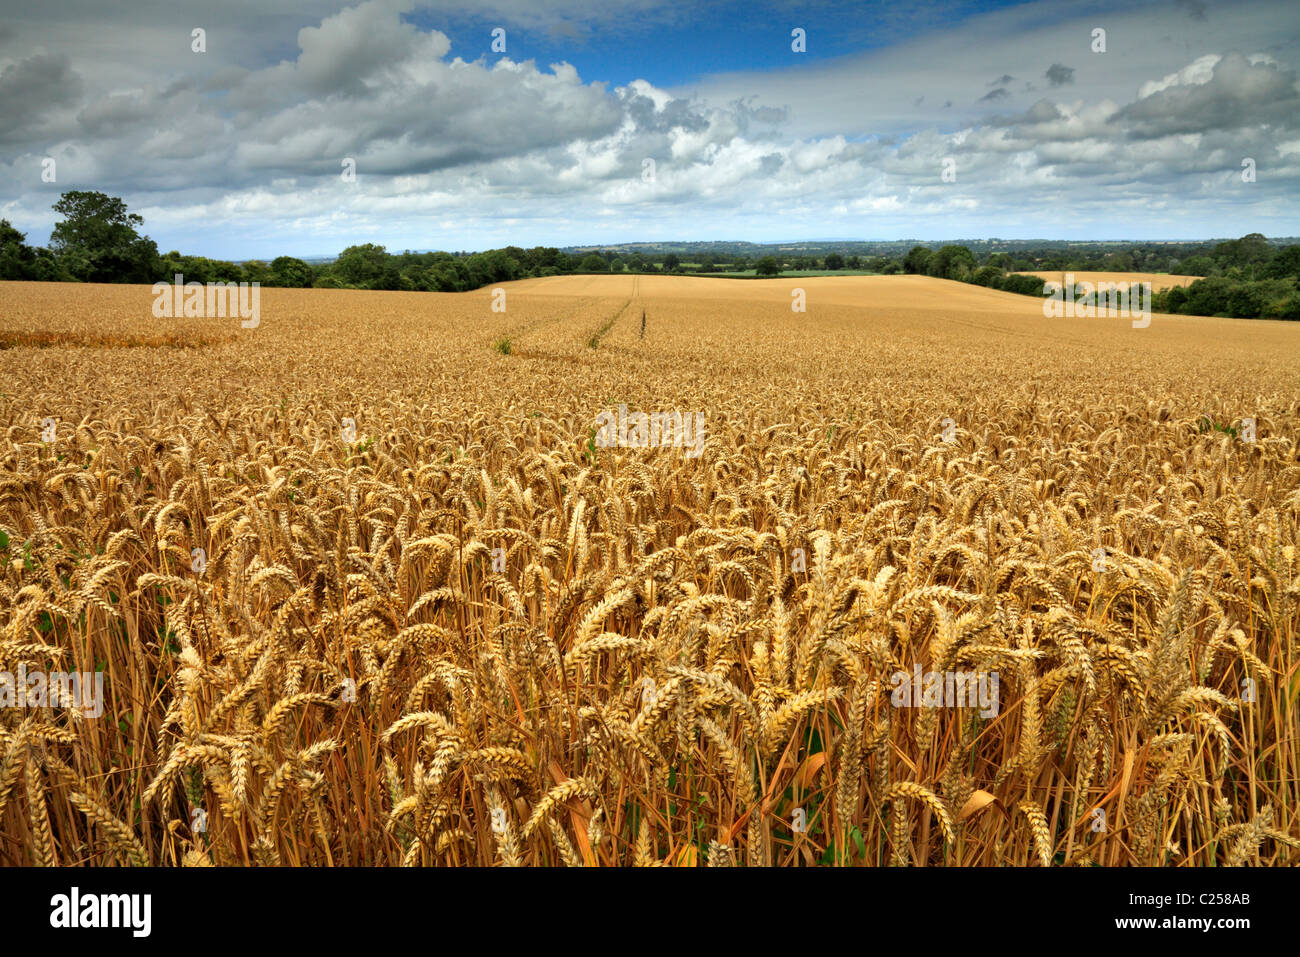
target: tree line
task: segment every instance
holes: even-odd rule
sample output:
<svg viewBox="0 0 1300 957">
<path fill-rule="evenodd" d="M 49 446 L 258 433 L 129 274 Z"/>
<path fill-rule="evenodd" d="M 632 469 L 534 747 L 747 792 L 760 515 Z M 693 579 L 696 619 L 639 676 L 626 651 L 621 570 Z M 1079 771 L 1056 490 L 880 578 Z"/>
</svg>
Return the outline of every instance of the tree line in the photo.
<svg viewBox="0 0 1300 957">
<path fill-rule="evenodd" d="M 1204 276 L 1185 287 L 1175 287 L 1152 294 L 1152 310 L 1165 313 L 1242 318 L 1300 319 L 1300 244 L 1274 248 L 1262 234 L 1255 233 L 1213 245 L 1204 253 L 1173 264 L 1171 274 Z M 913 247 L 903 260 L 903 272 L 956 280 L 1024 294 L 1043 296 L 1044 280 L 1016 273 L 1034 271 L 1157 272 L 1146 264 L 1135 268 L 1131 254 L 1124 252 L 1069 258 L 1059 255 L 1038 259 L 1028 256 L 1015 257 L 1000 252 L 987 255 L 981 264 L 966 246 L 948 245 L 934 251 L 922 246 Z"/>
<path fill-rule="evenodd" d="M 0 220 L 0 279 L 126 283 L 171 282 L 176 274 L 195 282 L 256 282 L 266 286 L 453 292 L 514 280 L 574 273 L 705 274 L 766 277 L 813 270 L 926 275 L 1030 295 L 1043 296 L 1043 281 L 1019 272 L 1040 271 L 1164 272 L 1207 278 L 1154 294 L 1153 309 L 1184 314 L 1300 319 L 1300 244 L 1277 248 L 1258 232 L 1220 243 L 1136 243 L 1118 248 L 1063 249 L 1058 245 L 974 254 L 967 245 L 913 246 L 902 258 L 840 254 L 748 257 L 701 253 L 697 262 L 685 262 L 674 252 L 658 261 L 648 252 L 625 249 L 569 253 L 555 247 L 507 247 L 479 252 L 389 252 L 384 246 L 371 243 L 349 246 L 331 263 L 312 263 L 288 256 L 238 263 L 172 252 L 160 254 L 154 241 L 138 231 L 144 220 L 120 199 L 96 191 L 68 191 L 52 206 L 63 218 L 52 231 L 49 247 L 32 247 L 7 220 Z"/>
</svg>

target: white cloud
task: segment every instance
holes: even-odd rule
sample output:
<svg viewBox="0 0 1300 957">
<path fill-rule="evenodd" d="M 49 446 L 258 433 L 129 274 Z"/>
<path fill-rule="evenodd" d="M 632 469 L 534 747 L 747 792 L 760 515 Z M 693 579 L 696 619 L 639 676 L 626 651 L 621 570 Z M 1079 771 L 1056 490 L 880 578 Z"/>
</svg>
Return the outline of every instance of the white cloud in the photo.
<svg viewBox="0 0 1300 957">
<path fill-rule="evenodd" d="M 1206 54 L 1179 70 L 1169 74 L 1160 80 L 1145 83 L 1139 88 L 1138 98 L 1143 99 L 1174 86 L 1181 85 L 1203 85 L 1211 80 L 1215 66 L 1223 59 L 1220 54 Z"/>
<path fill-rule="evenodd" d="M 1248 0 L 1227 20 L 1164 22 L 1149 9 L 1105 15 L 1112 52 L 1093 56 L 1086 45 L 1094 17 L 1076 18 L 1072 5 L 1046 0 L 999 11 L 861 55 L 773 71 L 727 75 L 668 90 L 643 77 L 613 89 L 567 63 L 451 58 L 449 37 L 403 16 L 426 6 L 411 0 L 366 0 L 341 10 L 321 10 L 312 25 L 285 32 L 298 43 L 292 58 L 227 56 L 217 43 L 206 60 L 162 55 L 152 76 L 139 64 L 103 68 L 93 52 L 53 55 L 35 44 L 0 65 L 0 149 L 0 203 L 23 228 L 48 228 L 55 189 L 39 184 L 40 158 L 58 156 L 61 180 L 127 197 L 162 245 L 230 255 L 244 237 L 260 237 L 246 255 L 330 251 L 359 240 L 413 248 L 634 240 L 659 236 L 789 238 L 802 228 L 821 234 L 830 215 L 838 232 L 890 236 L 1048 235 L 1105 221 L 1124 205 L 1130 223 L 1228 222 L 1246 207 L 1246 195 L 1226 187 L 1244 155 L 1257 159 L 1261 173 L 1250 203 L 1270 200 L 1277 222 L 1296 221 L 1298 146 L 1295 56 L 1266 29 L 1280 4 Z M 510 0 L 491 5 L 514 30 L 591 15 L 598 27 L 639 11 L 653 24 L 679 15 L 660 3 L 564 1 L 547 12 Z M 1048 91 L 1020 81 L 1055 66 L 1073 71 L 1073 81 Z M 980 103 L 992 77 L 1015 76 L 997 103 Z M 356 159 L 358 180 L 348 185 L 338 178 L 344 156 Z M 943 159 L 956 162 L 957 182 L 942 181 Z M 654 181 L 642 179 L 645 159 L 656 161 Z"/>
</svg>

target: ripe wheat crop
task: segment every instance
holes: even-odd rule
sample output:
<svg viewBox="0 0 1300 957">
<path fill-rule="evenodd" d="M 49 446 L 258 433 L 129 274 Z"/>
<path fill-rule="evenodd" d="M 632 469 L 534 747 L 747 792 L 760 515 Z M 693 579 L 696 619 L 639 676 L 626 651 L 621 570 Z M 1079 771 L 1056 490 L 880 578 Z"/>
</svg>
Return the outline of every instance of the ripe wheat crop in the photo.
<svg viewBox="0 0 1300 957">
<path fill-rule="evenodd" d="M 505 312 L 491 310 L 492 290 L 449 295 L 265 289 L 257 330 L 226 320 L 151 320 L 149 288 L 0 283 L 0 670 L 102 672 L 105 704 L 98 719 L 60 707 L 0 707 L 0 863 L 202 865 L 1282 865 L 1300 862 L 1300 447 L 1300 330 L 1281 323 L 1158 316 L 1148 329 L 1097 319 L 1046 319 L 1033 299 L 919 276 L 738 281 L 642 277 L 543 278 L 505 285 Z M 705 452 L 593 445 L 596 415 L 618 408 L 693 411 L 708 417 Z M 999 708 L 895 707 L 893 676 L 916 668 L 998 675 Z M 792 287 L 806 291 L 807 312 L 792 312 Z"/>
<path fill-rule="evenodd" d="M 1069 272 L 1061 271 L 1040 271 L 1021 274 L 1035 276 L 1047 282 L 1065 283 L 1067 276 L 1073 275 L 1075 283 L 1091 283 L 1095 284 L 1114 283 L 1150 283 L 1153 291 L 1157 292 L 1176 287 L 1185 287 L 1204 277 L 1154 273 L 1131 273 L 1088 271 Z"/>
</svg>

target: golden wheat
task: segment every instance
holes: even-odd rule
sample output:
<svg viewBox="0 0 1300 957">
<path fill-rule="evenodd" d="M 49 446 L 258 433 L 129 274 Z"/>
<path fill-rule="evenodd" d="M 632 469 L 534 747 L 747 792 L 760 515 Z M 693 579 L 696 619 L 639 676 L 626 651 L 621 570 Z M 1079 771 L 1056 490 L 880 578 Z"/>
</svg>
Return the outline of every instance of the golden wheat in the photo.
<svg viewBox="0 0 1300 957">
<path fill-rule="evenodd" d="M 1300 748 L 1295 701 L 1300 602 L 1297 329 L 1276 323 L 1157 316 L 1147 330 L 1091 319 L 1046 320 L 1031 298 L 913 276 L 750 281 L 561 277 L 507 284 L 507 312 L 492 312 L 488 291 L 448 295 L 265 289 L 261 327 L 243 332 L 222 320 L 149 320 L 149 289 L 1 283 L 0 508 L 0 670 L 101 672 L 104 710 L 0 707 L 0 863 L 415 865 L 1294 864 L 1300 861 Z M 698 459 L 677 448 L 603 448 L 595 442 L 596 415 L 618 408 L 704 413 L 708 439 Z M 896 707 L 895 686 L 914 669 L 998 674 L 998 706 Z M 795 284 L 807 292 L 808 312 L 790 311 Z"/>
</svg>

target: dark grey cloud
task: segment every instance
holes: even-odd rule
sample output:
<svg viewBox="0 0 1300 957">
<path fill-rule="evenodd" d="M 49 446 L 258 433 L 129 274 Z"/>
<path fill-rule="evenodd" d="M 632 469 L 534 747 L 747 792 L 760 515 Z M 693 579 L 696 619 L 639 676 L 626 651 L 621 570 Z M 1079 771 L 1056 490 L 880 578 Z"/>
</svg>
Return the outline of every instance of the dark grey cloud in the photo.
<svg viewBox="0 0 1300 957">
<path fill-rule="evenodd" d="M 77 104 L 86 85 L 83 79 L 72 67 L 68 57 L 60 54 L 39 53 L 7 66 L 0 72 L 0 143 L 19 143 L 50 130 L 55 118 L 52 113 Z"/>
<path fill-rule="evenodd" d="M 83 108 L 76 116 L 82 133 L 92 138 L 108 134 L 120 136 L 125 133 L 136 133 L 147 127 L 152 127 L 158 110 L 169 101 L 190 91 L 185 88 L 188 84 L 180 84 L 169 88 L 163 95 L 156 97 L 125 94 L 115 94 L 100 98 Z"/>
<path fill-rule="evenodd" d="M 640 131 L 664 133 L 676 128 L 697 132 L 707 128 L 708 121 L 697 108 L 685 99 L 673 99 L 665 105 L 657 107 L 655 101 L 647 96 L 633 93 L 624 97 L 623 105 L 627 115 L 635 122 Z"/>
<path fill-rule="evenodd" d="M 1175 6 L 1186 12 L 1189 18 L 1198 21 L 1206 21 L 1206 4 L 1201 0 L 1174 0 Z"/>
<path fill-rule="evenodd" d="M 753 97 L 736 99 L 727 105 L 732 114 L 739 133 L 743 135 L 760 135 L 760 128 L 770 134 L 771 129 L 785 122 L 788 117 L 788 109 L 769 106 L 751 106 Z"/>
<path fill-rule="evenodd" d="M 989 102 L 1009 97 L 1009 93 L 1005 88 L 999 87 L 991 91 L 979 98 L 979 102 Z"/>
<path fill-rule="evenodd" d="M 1042 124 L 1062 120 L 1066 116 L 1057 105 L 1047 100 L 1043 99 L 1038 101 L 1023 113 L 1012 116 L 994 116 L 987 119 L 988 126 L 1005 126 L 1005 127 Z"/>
<path fill-rule="evenodd" d="M 1075 70 L 1058 63 L 1054 63 L 1048 69 L 1044 75 L 1049 82 L 1050 86 L 1055 87 L 1074 83 L 1074 78 Z"/>
</svg>

